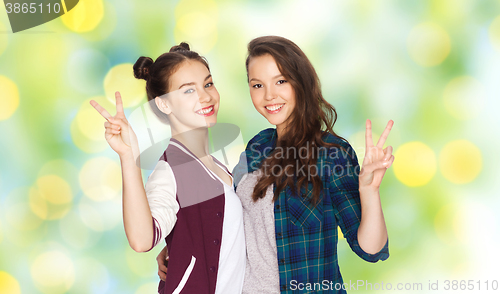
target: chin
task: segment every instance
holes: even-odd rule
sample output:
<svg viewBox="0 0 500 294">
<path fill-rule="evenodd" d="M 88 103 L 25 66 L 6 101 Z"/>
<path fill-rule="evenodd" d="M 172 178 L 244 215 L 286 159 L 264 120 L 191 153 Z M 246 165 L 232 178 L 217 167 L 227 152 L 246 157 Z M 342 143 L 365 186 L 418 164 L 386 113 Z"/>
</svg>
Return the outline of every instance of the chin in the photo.
<svg viewBox="0 0 500 294">
<path fill-rule="evenodd" d="M 276 127 L 278 125 L 282 124 L 284 120 L 270 119 L 268 119 L 268 122 Z"/>
<path fill-rule="evenodd" d="M 210 127 L 209 128 L 214 126 L 217 122 L 217 119 L 209 119 L 211 120 L 206 120 L 206 127 Z"/>
</svg>

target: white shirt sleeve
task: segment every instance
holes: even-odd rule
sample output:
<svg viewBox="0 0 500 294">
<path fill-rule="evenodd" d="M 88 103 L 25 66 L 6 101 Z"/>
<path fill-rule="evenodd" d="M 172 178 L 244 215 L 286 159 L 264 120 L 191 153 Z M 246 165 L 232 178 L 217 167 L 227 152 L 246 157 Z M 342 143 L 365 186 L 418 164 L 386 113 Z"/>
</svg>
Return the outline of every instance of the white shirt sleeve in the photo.
<svg viewBox="0 0 500 294">
<path fill-rule="evenodd" d="M 149 176 L 145 186 L 145 190 L 153 219 L 154 231 L 154 237 L 152 247 L 153 248 L 170 233 L 176 223 L 177 217 L 176 215 L 180 208 L 176 198 L 176 192 L 177 190 L 175 178 L 172 170 L 169 164 L 165 161 L 159 160 L 153 171 Z"/>
</svg>

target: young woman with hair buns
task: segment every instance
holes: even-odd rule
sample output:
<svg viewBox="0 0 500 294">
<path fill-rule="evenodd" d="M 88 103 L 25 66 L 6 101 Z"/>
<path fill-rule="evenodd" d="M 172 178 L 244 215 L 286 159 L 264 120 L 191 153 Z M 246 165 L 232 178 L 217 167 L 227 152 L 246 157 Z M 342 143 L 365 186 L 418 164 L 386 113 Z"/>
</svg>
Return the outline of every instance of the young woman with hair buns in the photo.
<svg viewBox="0 0 500 294">
<path fill-rule="evenodd" d="M 389 121 L 378 142 L 373 144 L 370 119 L 366 121 L 366 152 L 361 170 L 355 151 L 349 143 L 332 130 L 338 115 L 335 108 L 324 99 L 316 71 L 303 51 L 294 43 L 286 38 L 275 36 L 264 36 L 252 40 L 248 45 L 248 54 L 246 66 L 250 95 L 255 109 L 275 127 L 263 130 L 251 139 L 233 173 L 238 194 L 243 206 L 247 260 L 242 294 L 265 293 L 347 293 L 338 264 L 337 248 L 339 227 L 353 252 L 368 262 L 375 262 L 389 258 L 388 235 L 382 210 L 379 188 L 386 171 L 393 163 L 392 146 L 383 147 L 393 125 L 393 121 Z M 160 271 L 164 270 L 165 250 L 157 258 Z M 175 256 L 173 252 L 169 252 L 170 258 Z"/>
<path fill-rule="evenodd" d="M 154 61 L 147 57 L 140 57 L 133 67 L 135 77 L 146 80 L 147 97 L 155 113 L 162 119 L 167 119 L 171 127 L 172 138 L 163 154 L 159 154 L 159 160 L 144 186 L 139 162 L 137 139 L 125 116 L 120 93 L 116 92 L 116 114 L 113 116 L 92 99 L 91 104 L 105 119 L 105 137 L 110 146 L 120 156 L 123 185 L 123 219 L 126 235 L 130 245 L 136 252 L 147 252 L 165 239 L 170 253 L 168 274 L 165 281 L 161 281 L 158 289 L 159 293 L 241 293 L 245 267 L 246 256 L 241 203 L 234 190 L 232 175 L 223 164 L 209 154 L 208 141 L 208 128 L 216 123 L 220 97 L 214 85 L 207 61 L 189 48 L 188 44 L 182 43 L 160 56 Z"/>
</svg>

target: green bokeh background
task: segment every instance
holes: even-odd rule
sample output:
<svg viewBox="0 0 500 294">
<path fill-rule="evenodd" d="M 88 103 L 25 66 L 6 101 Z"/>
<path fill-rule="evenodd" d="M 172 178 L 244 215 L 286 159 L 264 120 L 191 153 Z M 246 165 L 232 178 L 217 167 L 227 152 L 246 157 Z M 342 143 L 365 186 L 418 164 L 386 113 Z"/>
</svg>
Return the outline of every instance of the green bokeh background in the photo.
<svg viewBox="0 0 500 294">
<path fill-rule="evenodd" d="M 93 98 L 114 114 L 114 91 L 122 91 L 128 116 L 145 102 L 145 90 L 132 78 L 131 66 L 141 55 L 155 58 L 182 40 L 208 59 L 221 100 L 219 121 L 239 125 L 244 144 L 269 124 L 254 108 L 249 96 L 244 64 L 247 44 L 252 38 L 264 35 L 280 35 L 295 41 L 310 58 L 320 77 L 325 98 L 336 107 L 339 116 L 334 131 L 351 141 L 362 163 L 365 119 L 372 119 L 375 140 L 390 118 L 396 122 L 387 143 L 393 146 L 397 163 L 386 174 L 381 189 L 381 197 L 390 240 L 390 259 L 370 265 L 358 258 L 343 239 L 338 242 L 339 263 L 345 282 L 360 280 L 374 284 L 422 283 L 423 289 L 402 290 L 397 293 L 442 293 L 446 280 L 473 280 L 475 287 L 462 293 L 492 293 L 493 280 L 500 281 L 498 179 L 500 64 L 500 2 L 492 0 L 394 1 L 386 0 L 290 1 L 121 1 L 83 0 L 64 17 L 13 35 L 4 9 L 0 15 L 0 293 L 57 293 L 155 293 L 158 280 L 155 258 L 161 246 L 147 253 L 136 253 L 129 248 L 121 220 L 121 184 L 119 158 L 105 142 L 103 120 L 87 102 Z M 351 293 L 371 293 L 384 291 L 368 290 L 363 286 Z M 428 290 L 429 281 L 439 283 L 440 291 Z M 144 169 L 143 176 L 145 181 L 151 170 Z M 118 73 L 131 74 L 123 79 Z"/>
</svg>

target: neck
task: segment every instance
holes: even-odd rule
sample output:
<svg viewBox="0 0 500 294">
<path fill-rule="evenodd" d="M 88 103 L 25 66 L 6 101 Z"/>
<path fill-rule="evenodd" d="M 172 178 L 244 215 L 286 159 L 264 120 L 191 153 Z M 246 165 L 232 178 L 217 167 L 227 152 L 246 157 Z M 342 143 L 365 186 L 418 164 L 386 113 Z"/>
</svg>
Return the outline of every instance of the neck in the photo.
<svg viewBox="0 0 500 294">
<path fill-rule="evenodd" d="M 209 155 L 208 140 L 208 128 L 200 128 L 192 130 L 185 132 L 179 132 L 172 128 L 172 137 L 180 142 L 188 148 L 196 157 L 201 158 L 205 157 Z"/>
<path fill-rule="evenodd" d="M 282 138 L 285 133 L 286 128 L 284 124 L 284 123 L 281 124 L 276 126 L 277 134 L 277 138 Z"/>
</svg>

